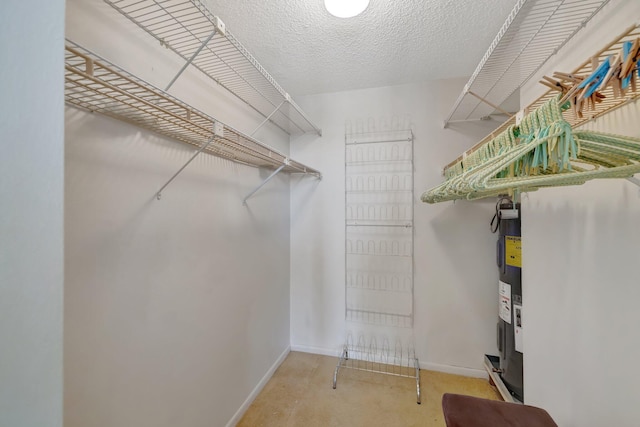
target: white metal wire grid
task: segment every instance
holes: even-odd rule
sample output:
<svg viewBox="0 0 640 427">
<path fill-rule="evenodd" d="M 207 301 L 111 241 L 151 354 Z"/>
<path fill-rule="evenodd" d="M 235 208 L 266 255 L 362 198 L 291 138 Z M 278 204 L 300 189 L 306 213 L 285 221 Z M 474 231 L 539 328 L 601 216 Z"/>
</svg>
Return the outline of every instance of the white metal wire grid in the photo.
<svg viewBox="0 0 640 427">
<path fill-rule="evenodd" d="M 407 328 L 413 327 L 413 136 L 410 130 L 349 134 L 346 138 L 345 155 L 345 289 L 346 294 L 345 319 L 351 322 Z"/>
<path fill-rule="evenodd" d="M 477 98 L 482 98 L 497 106 L 501 104 L 539 70 L 542 65 L 553 55 L 609 1 L 607 0 L 519 0 L 469 80 L 463 91 L 459 96 L 445 122 L 445 126 L 450 122 L 477 119 L 487 116 L 495 111 L 493 107 Z"/>
<path fill-rule="evenodd" d="M 416 387 L 416 403 L 421 404 L 420 366 L 413 344 L 413 338 L 403 340 L 398 337 L 391 339 L 387 336 L 381 335 L 369 335 L 368 340 L 362 332 L 355 335 L 349 333 L 334 372 L 333 381 L 333 389 L 337 388 L 338 375 L 340 370 L 345 369 L 414 379 Z"/>
<path fill-rule="evenodd" d="M 251 138 L 224 124 L 221 136 L 214 133 L 215 119 L 175 98 L 150 84 L 136 77 L 72 42 L 67 40 L 65 51 L 65 101 L 69 104 L 94 112 L 98 112 L 136 125 L 188 144 L 202 147 L 209 139 L 215 138 L 205 151 L 214 155 L 252 166 L 276 168 L 285 164 L 283 171 L 293 173 L 307 173 L 321 175 L 318 171 L 295 161 L 290 160 L 283 154 Z"/>
<path fill-rule="evenodd" d="M 321 130 L 311 122 L 301 109 L 237 39 L 227 30 L 223 31 L 217 30 L 216 18 L 200 0 L 103 0 L 186 61 L 202 48 L 191 64 L 242 100 L 265 117 L 270 116 L 270 120 L 286 132 L 290 134 L 313 132 L 321 134 Z M 215 34 L 203 48 L 203 44 L 213 34 Z"/>
<path fill-rule="evenodd" d="M 416 378 L 416 355 L 412 343 L 406 343 L 396 339 L 391 342 L 388 338 L 382 337 L 379 342 L 376 336 L 372 336 L 367 340 L 363 334 L 354 337 L 349 334 L 344 348 L 348 353 L 341 367 L 372 372 L 383 373 L 396 376 Z"/>
<path fill-rule="evenodd" d="M 346 341 L 334 373 L 333 388 L 337 387 L 339 369 L 351 369 L 415 379 L 417 403 L 421 403 L 419 362 L 415 354 L 413 328 L 414 311 L 413 262 L 413 134 L 411 130 L 398 128 L 394 125 L 392 130 L 353 132 L 353 126 L 347 123 L 345 139 L 345 316 L 347 331 Z M 368 122 L 367 127 L 377 128 L 375 122 Z"/>
</svg>

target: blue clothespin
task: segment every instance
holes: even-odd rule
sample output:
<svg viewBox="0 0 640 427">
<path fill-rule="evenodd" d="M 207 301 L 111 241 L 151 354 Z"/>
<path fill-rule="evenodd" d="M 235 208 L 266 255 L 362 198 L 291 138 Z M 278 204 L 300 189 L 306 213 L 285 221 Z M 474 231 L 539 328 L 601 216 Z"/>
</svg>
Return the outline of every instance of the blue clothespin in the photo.
<svg viewBox="0 0 640 427">
<path fill-rule="evenodd" d="M 625 41 L 623 45 L 623 63 L 625 62 L 629 55 L 630 54 L 633 43 L 630 41 Z M 630 83 L 631 79 L 633 73 L 631 72 L 627 77 L 622 80 L 622 90 L 627 89 Z"/>
<path fill-rule="evenodd" d="M 602 62 L 598 68 L 587 78 L 579 84 L 578 88 L 584 88 L 590 86 L 586 93 L 585 92 L 584 98 L 589 98 L 597 89 L 604 78 L 608 72 L 610 68 L 610 55 L 606 60 Z"/>
</svg>

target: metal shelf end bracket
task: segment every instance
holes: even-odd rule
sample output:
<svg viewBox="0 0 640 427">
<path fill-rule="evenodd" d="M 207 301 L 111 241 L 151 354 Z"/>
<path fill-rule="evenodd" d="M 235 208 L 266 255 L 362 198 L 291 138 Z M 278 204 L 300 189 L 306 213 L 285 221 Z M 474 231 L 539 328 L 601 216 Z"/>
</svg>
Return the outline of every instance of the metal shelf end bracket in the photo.
<svg viewBox="0 0 640 427">
<path fill-rule="evenodd" d="M 247 200 L 251 197 L 257 192 L 273 178 L 283 169 L 287 166 L 289 165 L 290 161 L 288 158 L 285 158 L 284 163 L 279 167 L 271 174 L 258 186 L 245 197 L 243 201 L 243 205 L 247 206 Z"/>
</svg>

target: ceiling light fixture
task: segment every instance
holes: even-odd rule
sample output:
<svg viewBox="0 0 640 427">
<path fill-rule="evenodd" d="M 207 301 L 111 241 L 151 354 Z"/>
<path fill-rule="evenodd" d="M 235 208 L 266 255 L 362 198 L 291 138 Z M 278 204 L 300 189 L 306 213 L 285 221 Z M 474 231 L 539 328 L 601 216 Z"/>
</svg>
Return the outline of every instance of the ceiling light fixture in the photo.
<svg viewBox="0 0 640 427">
<path fill-rule="evenodd" d="M 360 14 L 367 8 L 369 4 L 369 0 L 324 0 L 325 7 L 329 13 L 333 15 L 340 18 L 347 18 L 354 17 Z"/>
</svg>

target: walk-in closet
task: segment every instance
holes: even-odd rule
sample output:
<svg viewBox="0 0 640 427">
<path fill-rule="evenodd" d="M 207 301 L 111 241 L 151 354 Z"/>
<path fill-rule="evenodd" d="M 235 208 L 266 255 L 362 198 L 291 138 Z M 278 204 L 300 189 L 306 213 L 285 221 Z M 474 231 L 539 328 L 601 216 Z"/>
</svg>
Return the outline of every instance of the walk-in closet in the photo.
<svg viewBox="0 0 640 427">
<path fill-rule="evenodd" d="M 485 427 L 632 427 L 640 425 L 637 364 L 640 359 L 637 264 L 640 239 L 640 5 L 637 0 L 272 0 L 7 0 L 0 14 L 0 200 L 0 427 L 362 427 L 366 426 Z"/>
</svg>

